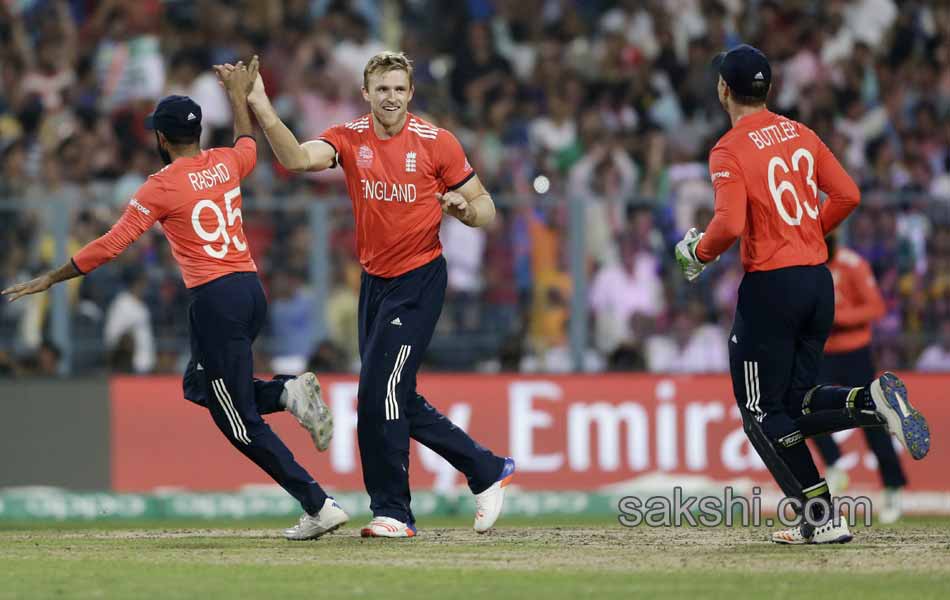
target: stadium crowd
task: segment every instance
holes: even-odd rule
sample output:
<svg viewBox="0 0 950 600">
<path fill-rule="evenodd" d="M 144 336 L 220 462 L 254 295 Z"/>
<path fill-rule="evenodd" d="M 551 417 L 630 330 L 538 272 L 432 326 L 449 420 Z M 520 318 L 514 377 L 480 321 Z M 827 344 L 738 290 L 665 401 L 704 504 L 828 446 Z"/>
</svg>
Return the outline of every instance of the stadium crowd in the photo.
<svg viewBox="0 0 950 600">
<path fill-rule="evenodd" d="M 302 140 L 367 111 L 359 92 L 364 62 L 379 49 L 401 48 L 414 60 L 416 91 L 411 110 L 456 133 L 500 209 L 495 224 L 485 232 L 446 219 L 442 236 L 449 267 L 449 300 L 429 359 L 434 367 L 490 370 L 569 371 L 568 329 L 572 294 L 569 201 L 582 203 L 590 331 L 586 370 L 727 371 L 726 337 L 742 272 L 735 249 L 688 287 L 672 266 L 672 245 L 690 225 L 705 226 L 714 201 L 706 163 L 707 152 L 729 125 L 717 101 L 710 59 L 719 51 L 745 41 L 765 50 L 776 72 L 770 107 L 810 125 L 841 159 L 863 190 L 863 205 L 848 222 L 845 243 L 870 260 L 887 302 L 888 315 L 875 326 L 874 347 L 880 368 L 950 369 L 950 5 L 940 2 L 877 0 L 665 0 L 639 1 L 573 0 L 363 1 L 0 0 L 0 284 L 24 278 L 53 263 L 55 206 L 49 198 L 72 198 L 68 252 L 107 230 L 143 179 L 162 166 L 141 120 L 165 93 L 187 93 L 203 106 L 205 146 L 231 143 L 230 107 L 209 66 L 261 54 L 263 77 L 278 109 Z M 308 264 L 312 245 L 306 202 L 283 200 L 346 198 L 339 169 L 304 178 L 282 171 L 262 143 L 257 169 L 242 187 L 247 208 L 244 225 L 271 299 L 268 332 L 258 350 L 261 371 L 352 370 L 357 365 L 356 310 L 359 273 L 348 201 L 330 201 L 332 286 L 326 293 L 326 339 L 318 339 Z M 74 365 L 134 372 L 178 371 L 188 356 L 184 290 L 164 240 L 153 230 L 118 261 L 69 286 Z M 0 309 L 0 374 L 55 372 L 60 349 L 50 342 L 50 300 L 41 296 Z"/>
</svg>

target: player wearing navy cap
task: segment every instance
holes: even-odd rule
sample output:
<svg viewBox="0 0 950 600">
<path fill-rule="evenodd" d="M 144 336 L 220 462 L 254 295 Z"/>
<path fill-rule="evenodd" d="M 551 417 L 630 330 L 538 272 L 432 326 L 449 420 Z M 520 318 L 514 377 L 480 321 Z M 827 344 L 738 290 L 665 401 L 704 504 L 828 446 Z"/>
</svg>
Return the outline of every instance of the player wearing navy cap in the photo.
<svg viewBox="0 0 950 600">
<path fill-rule="evenodd" d="M 753 46 L 741 45 L 713 60 L 719 74 L 718 96 L 733 125 L 710 152 L 710 174 L 715 191 L 715 213 L 704 234 L 692 228 L 676 247 L 676 258 L 690 282 L 741 237 L 741 260 L 746 273 L 739 288 L 738 303 L 729 345 L 733 387 L 748 437 L 786 495 L 807 506 L 803 513 L 812 522 L 773 534 L 772 541 L 785 544 L 840 543 L 853 539 L 847 525 L 829 510 L 831 501 L 828 485 L 819 473 L 804 438 L 821 431 L 885 424 L 917 460 L 929 451 L 930 438 L 926 420 L 907 401 L 905 385 L 890 372 L 859 387 L 816 386 L 818 370 L 834 318 L 834 292 L 824 239 L 859 203 L 859 189 L 824 143 L 807 126 L 766 110 L 773 72 L 765 55 Z M 819 189 L 828 196 L 822 204 Z"/>
</svg>

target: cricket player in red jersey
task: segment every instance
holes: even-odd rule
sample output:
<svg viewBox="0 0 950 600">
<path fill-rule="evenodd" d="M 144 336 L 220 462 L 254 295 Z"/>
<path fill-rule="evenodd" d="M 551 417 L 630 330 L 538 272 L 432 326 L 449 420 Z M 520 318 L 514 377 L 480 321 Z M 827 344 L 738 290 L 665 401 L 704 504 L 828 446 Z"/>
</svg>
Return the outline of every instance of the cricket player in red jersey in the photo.
<svg viewBox="0 0 950 600">
<path fill-rule="evenodd" d="M 819 383 L 834 383 L 850 386 L 860 386 L 874 378 L 876 371 L 871 349 L 872 324 L 884 316 L 886 311 L 885 303 L 868 262 L 853 250 L 839 245 L 835 233 L 826 238 L 829 256 L 828 266 L 834 282 L 835 296 L 835 312 L 833 328 L 824 348 L 824 354 L 818 379 Z M 875 455 L 884 489 L 883 506 L 874 506 L 876 519 L 882 523 L 893 523 L 901 517 L 900 489 L 906 485 L 907 481 L 890 436 L 884 429 L 867 427 L 862 430 L 868 445 Z M 833 493 L 840 495 L 847 486 L 848 474 L 837 464 L 842 455 L 837 443 L 829 434 L 812 438 L 826 466 L 826 478 Z"/>
<path fill-rule="evenodd" d="M 741 282 L 734 324 L 729 337 L 731 374 L 735 394 L 749 440 L 787 496 L 796 498 L 803 505 L 801 525 L 773 534 L 772 541 L 785 544 L 842 543 L 853 539 L 846 523 L 831 512 L 829 490 L 803 439 L 818 432 L 884 422 L 917 460 L 929 451 L 930 437 L 925 418 L 908 403 L 904 383 L 890 372 L 859 387 L 816 386 L 823 349 L 833 324 L 835 305 L 832 277 L 826 265 L 827 250 L 824 238 L 859 204 L 859 190 L 824 143 L 808 127 L 766 110 L 766 102 L 771 82 L 771 68 L 764 54 L 749 45 L 741 45 L 717 57 L 719 98 L 733 125 L 710 152 L 710 172 L 715 192 L 715 213 L 704 234 L 691 229 L 676 247 L 676 259 L 690 281 L 741 237 L 741 258 L 746 274 Z M 828 195 L 823 204 L 819 198 L 819 189 Z"/>
<path fill-rule="evenodd" d="M 267 303 L 243 229 L 241 182 L 255 167 L 257 150 L 245 97 L 257 75 L 256 56 L 249 67 L 218 68 L 219 77 L 227 84 L 234 105 L 235 139 L 234 147 L 200 150 L 202 108 L 187 96 L 166 96 L 145 124 L 156 131 L 157 147 L 166 167 L 149 177 L 133 196 L 121 218 L 106 234 L 82 248 L 61 268 L 2 291 L 12 301 L 22 296 L 44 291 L 52 285 L 88 273 L 116 257 L 154 224 L 160 221 L 191 297 L 189 314 L 192 354 L 183 382 L 185 398 L 207 408 L 216 424 L 235 448 L 259 466 L 300 503 L 306 512 L 298 525 L 284 532 L 288 539 L 315 539 L 347 522 L 347 515 L 293 457 L 290 451 L 260 416 L 287 409 L 309 430 L 319 450 L 326 450 L 333 432 L 329 411 L 320 398 L 318 382 L 312 372 L 296 378 L 279 377 L 267 382 L 253 378 L 252 344 L 264 322 Z"/>
<path fill-rule="evenodd" d="M 358 440 L 365 484 L 374 518 L 360 532 L 365 537 L 413 537 L 416 533 L 408 480 L 410 437 L 438 453 L 465 475 L 476 502 L 474 529 L 481 533 L 492 527 L 501 512 L 505 490 L 515 471 L 514 460 L 495 455 L 477 443 L 429 404 L 416 390 L 416 376 L 443 306 L 446 284 L 446 267 L 439 238 L 439 226 L 444 213 L 472 227 L 484 227 L 494 219 L 494 203 L 471 167 L 458 140 L 451 133 L 407 112 L 413 93 L 411 62 L 401 53 L 384 52 L 372 57 L 365 68 L 362 93 L 372 112 L 350 122 L 331 127 L 317 139 L 300 144 L 271 107 L 260 78 L 247 98 L 281 165 L 295 171 L 316 171 L 339 166 L 343 169 L 356 220 L 357 248 L 363 270 L 359 307 L 359 343 L 362 362 L 358 395 Z"/>
</svg>

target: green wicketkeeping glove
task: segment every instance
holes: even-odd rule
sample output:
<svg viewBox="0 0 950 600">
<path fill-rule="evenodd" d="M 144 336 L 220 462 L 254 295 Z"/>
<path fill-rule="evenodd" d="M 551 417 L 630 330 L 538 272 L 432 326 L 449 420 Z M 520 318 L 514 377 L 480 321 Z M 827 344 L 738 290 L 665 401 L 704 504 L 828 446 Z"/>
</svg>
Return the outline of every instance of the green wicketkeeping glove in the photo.
<svg viewBox="0 0 950 600">
<path fill-rule="evenodd" d="M 700 232 L 695 228 L 691 228 L 680 242 L 678 242 L 675 248 L 675 257 L 684 275 L 688 281 L 694 281 L 706 267 L 706 264 L 699 260 L 696 254 L 696 248 L 704 233 Z"/>
</svg>

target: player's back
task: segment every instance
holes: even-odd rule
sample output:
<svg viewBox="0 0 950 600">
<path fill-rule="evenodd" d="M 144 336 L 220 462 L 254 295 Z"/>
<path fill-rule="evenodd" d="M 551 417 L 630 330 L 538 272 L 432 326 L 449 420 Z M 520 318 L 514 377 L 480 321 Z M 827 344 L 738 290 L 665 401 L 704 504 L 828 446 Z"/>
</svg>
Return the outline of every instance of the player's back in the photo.
<svg viewBox="0 0 950 600">
<path fill-rule="evenodd" d="M 766 110 L 743 116 L 729 132 L 720 139 L 710 155 L 711 176 L 714 182 L 719 178 L 740 179 L 744 182 L 747 196 L 747 216 L 741 244 L 742 261 L 746 271 L 772 270 L 792 266 L 823 264 L 828 259 L 818 191 L 848 188 L 846 194 L 853 194 L 857 199 L 857 189 L 828 149 L 813 131 L 804 125 Z"/>
<path fill-rule="evenodd" d="M 250 173 L 256 161 L 256 144 L 252 137 L 241 137 L 232 149 L 225 147 L 208 149 L 193 157 L 180 158 L 149 178 L 132 201 L 132 206 L 143 212 L 156 211 L 154 218 L 161 222 L 173 254 L 181 269 L 185 285 L 191 288 L 232 272 L 256 271 L 243 229 L 241 179 Z"/>
</svg>

